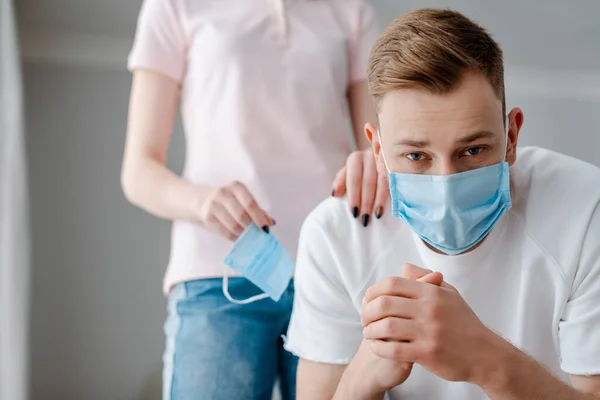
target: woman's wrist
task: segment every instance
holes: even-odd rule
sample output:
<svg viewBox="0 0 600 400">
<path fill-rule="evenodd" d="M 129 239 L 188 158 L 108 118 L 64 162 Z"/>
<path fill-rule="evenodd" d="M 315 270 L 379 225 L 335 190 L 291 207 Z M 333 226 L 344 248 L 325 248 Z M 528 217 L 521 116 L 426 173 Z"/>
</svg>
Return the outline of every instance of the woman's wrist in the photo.
<svg viewBox="0 0 600 400">
<path fill-rule="evenodd" d="M 189 209 L 194 221 L 199 222 L 204 222 L 203 207 L 206 202 L 214 192 L 217 189 L 210 187 L 206 186 L 194 185 L 193 193 L 190 199 Z"/>
</svg>

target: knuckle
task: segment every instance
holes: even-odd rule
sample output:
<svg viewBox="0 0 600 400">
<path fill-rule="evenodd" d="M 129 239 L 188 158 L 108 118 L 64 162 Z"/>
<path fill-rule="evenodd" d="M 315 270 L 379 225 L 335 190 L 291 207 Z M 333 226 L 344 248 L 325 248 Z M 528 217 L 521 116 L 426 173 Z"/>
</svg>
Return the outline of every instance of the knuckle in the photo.
<svg viewBox="0 0 600 400">
<path fill-rule="evenodd" d="M 391 335 L 393 333 L 394 329 L 394 324 L 392 319 L 391 318 L 387 318 L 382 321 L 382 333 L 387 336 Z"/>
<path fill-rule="evenodd" d="M 254 210 L 258 208 L 258 205 L 255 199 L 251 197 L 247 199 L 246 199 L 242 202 L 242 206 L 243 206 L 245 210 Z"/>
<path fill-rule="evenodd" d="M 246 213 L 244 209 L 240 209 L 236 214 L 236 219 L 237 219 L 241 221 L 245 221 L 246 219 Z"/>
<path fill-rule="evenodd" d="M 424 316 L 429 320 L 437 320 L 440 314 L 440 308 L 437 303 L 432 301 L 424 305 L 423 312 Z"/>
<path fill-rule="evenodd" d="M 443 330 L 440 324 L 434 323 L 429 323 L 427 327 L 428 332 L 427 335 L 432 341 L 432 343 L 440 343 L 442 339 L 443 334 Z"/>
<path fill-rule="evenodd" d="M 244 186 L 241 182 L 237 181 L 232 181 L 229 186 L 233 189 L 240 189 L 244 188 Z"/>
<path fill-rule="evenodd" d="M 374 192 L 377 186 L 377 176 L 373 173 L 365 173 L 363 178 L 364 180 L 364 184 L 367 189 Z"/>
<path fill-rule="evenodd" d="M 216 199 L 224 199 L 229 197 L 230 195 L 230 191 L 229 187 L 219 187 L 221 188 L 217 189 L 215 196 Z"/>
<path fill-rule="evenodd" d="M 391 301 L 389 297 L 385 296 L 382 296 L 377 299 L 376 307 L 378 312 L 383 313 L 387 311 L 390 307 L 390 305 Z"/>
<path fill-rule="evenodd" d="M 393 278 L 389 278 L 387 283 L 388 285 L 388 290 L 392 292 L 393 291 L 398 290 L 402 285 L 402 279 L 398 277 L 391 277 Z"/>
<path fill-rule="evenodd" d="M 361 173 L 352 173 L 347 175 L 347 181 L 349 182 L 357 188 L 362 187 L 363 177 Z"/>
<path fill-rule="evenodd" d="M 424 345 L 424 355 L 427 359 L 431 360 L 436 358 L 439 356 L 441 349 L 440 342 L 435 340 L 428 340 Z"/>
<path fill-rule="evenodd" d="M 362 155 L 360 151 L 353 151 L 348 157 L 347 159 L 347 163 L 350 164 L 356 163 L 362 161 Z"/>
<path fill-rule="evenodd" d="M 432 303 L 436 304 L 440 304 L 442 301 L 442 291 L 439 286 L 433 285 L 426 285 L 425 288 L 425 295 L 429 300 Z"/>
</svg>

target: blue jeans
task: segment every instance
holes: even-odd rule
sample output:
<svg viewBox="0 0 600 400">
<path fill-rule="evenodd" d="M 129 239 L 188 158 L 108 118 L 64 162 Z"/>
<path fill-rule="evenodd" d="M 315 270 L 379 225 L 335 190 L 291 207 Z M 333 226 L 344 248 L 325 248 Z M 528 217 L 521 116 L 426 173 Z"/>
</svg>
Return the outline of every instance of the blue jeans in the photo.
<svg viewBox="0 0 600 400">
<path fill-rule="evenodd" d="M 278 303 L 268 298 L 244 305 L 233 304 L 226 299 L 222 292 L 222 278 L 212 278 L 186 282 L 176 285 L 169 295 L 167 319 L 164 328 L 166 336 L 166 347 L 164 355 L 163 386 L 163 400 L 199 400 L 203 399 L 218 400 L 271 400 L 275 381 L 278 376 L 283 400 L 295 400 L 295 386 L 297 358 L 283 348 L 282 335 L 286 334 L 292 309 L 294 290 L 292 281 Z M 233 298 L 242 299 L 261 293 L 260 289 L 244 278 L 229 278 L 229 291 Z"/>
</svg>

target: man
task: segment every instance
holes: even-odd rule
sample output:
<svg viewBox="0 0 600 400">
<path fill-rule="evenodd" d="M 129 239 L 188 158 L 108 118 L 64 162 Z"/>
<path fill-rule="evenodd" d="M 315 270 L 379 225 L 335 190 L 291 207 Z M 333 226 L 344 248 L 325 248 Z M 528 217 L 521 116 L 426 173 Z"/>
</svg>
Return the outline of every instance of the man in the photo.
<svg viewBox="0 0 600 400">
<path fill-rule="evenodd" d="M 455 11 L 419 10 L 399 18 L 384 31 L 372 51 L 369 68 L 369 87 L 378 111 L 378 127 L 367 124 L 364 130 L 372 145 L 380 173 L 389 175 L 393 217 L 386 216 L 369 230 L 359 229 L 341 201 L 331 198 L 319 206 L 304 223 L 297 264 L 295 305 L 286 348 L 301 357 L 297 381 L 299 399 L 382 399 L 387 392 L 390 399 L 544 399 L 579 400 L 600 398 L 600 170 L 592 165 L 546 150 L 531 148 L 517 152 L 517 141 L 524 114 L 518 107 L 505 112 L 502 51 L 485 30 Z"/>
</svg>

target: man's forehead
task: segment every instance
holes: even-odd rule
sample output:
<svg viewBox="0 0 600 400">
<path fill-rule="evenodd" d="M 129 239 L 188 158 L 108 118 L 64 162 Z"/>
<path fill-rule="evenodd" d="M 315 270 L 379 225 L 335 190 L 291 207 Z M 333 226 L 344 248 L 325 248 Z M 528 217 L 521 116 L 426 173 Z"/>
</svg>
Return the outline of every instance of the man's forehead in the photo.
<svg viewBox="0 0 600 400">
<path fill-rule="evenodd" d="M 379 105 L 379 120 L 383 124 L 389 121 L 413 123 L 438 122 L 448 123 L 455 122 L 467 122 L 485 118 L 495 117 L 502 120 L 502 102 L 495 94 L 489 82 L 479 74 L 468 74 L 454 90 L 448 93 L 436 94 L 422 88 L 410 88 L 395 90 L 384 95 Z"/>
</svg>

